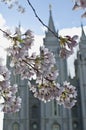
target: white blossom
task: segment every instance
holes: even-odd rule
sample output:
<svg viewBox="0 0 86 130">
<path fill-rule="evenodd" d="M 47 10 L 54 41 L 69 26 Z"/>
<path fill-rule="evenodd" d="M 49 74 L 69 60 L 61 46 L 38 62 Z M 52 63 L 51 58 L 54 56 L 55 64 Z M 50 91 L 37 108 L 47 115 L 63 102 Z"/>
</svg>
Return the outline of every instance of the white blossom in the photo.
<svg viewBox="0 0 86 130">
<path fill-rule="evenodd" d="M 10 81 L 10 73 L 6 67 L 4 66 L 2 65 L 4 64 L 0 64 L 0 76 L 4 77 L 2 78 L 4 79 L 0 80 L 0 99 L 2 97 L 3 98 L 3 102 L 1 104 L 2 108 L 1 111 L 6 112 L 15 112 L 19 110 L 21 106 L 21 102 L 17 100 L 19 100 L 20 99 L 21 101 L 20 97 L 16 97 L 16 94 L 18 91 L 17 85 L 15 83 L 12 87 L 11 85 L 9 79 Z"/>
<path fill-rule="evenodd" d="M 65 107 L 70 108 L 74 106 L 76 102 L 77 93 L 76 88 L 72 85 L 70 85 L 70 83 L 66 81 L 63 83 L 63 87 L 61 87 L 60 91 L 59 96 L 57 96 L 56 100 L 57 100 L 59 104 L 63 104 Z"/>
<path fill-rule="evenodd" d="M 77 94 L 76 89 L 74 86 L 70 85 L 70 83 L 66 81 L 63 84 L 63 86 L 59 86 L 61 85 L 57 82 L 57 77 L 59 76 L 59 72 L 55 64 L 56 64 L 55 57 L 53 53 L 47 48 L 43 47 L 40 47 L 40 53 L 38 56 L 34 51 L 31 55 L 30 52 L 30 51 L 32 48 L 34 40 L 34 35 L 33 37 L 32 31 L 28 30 L 23 34 L 21 32 L 18 27 L 17 29 L 16 27 L 15 33 L 7 36 L 8 37 L 12 40 L 13 40 L 13 44 L 8 48 L 7 47 L 7 51 L 9 55 L 11 60 L 10 65 L 13 69 L 13 74 L 16 75 L 20 75 L 22 80 L 27 79 L 28 81 L 28 85 L 31 92 L 32 90 L 33 95 L 37 98 L 45 103 L 55 99 L 57 100 L 58 104 L 63 104 L 64 106 L 65 107 L 70 108 L 74 106 L 76 102 L 76 100 Z M 2 105 L 3 105 L 3 109 L 1 109 L 5 112 L 18 112 L 21 106 L 21 99 L 20 97 L 16 97 L 16 93 L 18 92 L 18 88 L 17 84 L 11 85 L 9 80 L 10 78 L 10 73 L 8 69 L 4 66 L 1 63 L 0 66 L 0 74 L 1 78 L 0 83 L 0 97 L 3 97 L 4 101 Z M 70 42 L 73 41 L 73 45 L 74 47 L 76 43 L 75 40 L 74 42 L 75 38 L 74 36 L 72 39 L 68 36 L 66 36 L 69 40 Z M 34 85 L 30 83 L 31 79 L 34 79 L 34 76 L 36 81 Z M 70 46 L 69 46 L 70 48 L 72 47 Z"/>
</svg>

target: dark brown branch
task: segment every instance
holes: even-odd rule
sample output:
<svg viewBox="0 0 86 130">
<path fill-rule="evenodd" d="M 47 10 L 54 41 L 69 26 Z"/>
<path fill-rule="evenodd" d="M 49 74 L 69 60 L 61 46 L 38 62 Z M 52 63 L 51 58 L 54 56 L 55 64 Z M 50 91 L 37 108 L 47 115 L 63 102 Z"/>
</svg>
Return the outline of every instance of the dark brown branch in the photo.
<svg viewBox="0 0 86 130">
<path fill-rule="evenodd" d="M 27 0 L 28 3 L 33 11 L 35 16 L 43 26 L 44 26 L 51 32 L 53 33 L 51 34 L 55 34 L 53 35 L 59 39 L 58 35 L 47 26 L 40 18 L 36 12 L 35 8 L 33 6 L 29 0 Z"/>
<path fill-rule="evenodd" d="M 7 34 L 5 35 L 11 39 L 13 38 L 5 31 L 0 28 L 0 31 L 4 33 L 5 34 Z"/>
<path fill-rule="evenodd" d="M 42 74 L 38 69 L 33 66 L 25 60 L 21 60 L 25 63 L 38 73 L 41 73 Z M 47 81 L 51 82 L 53 81 L 48 78 L 49 77 L 44 77 Z M 42 78 L 42 80 L 43 80 L 43 79 Z"/>
<path fill-rule="evenodd" d="M 34 70 L 37 72 L 39 72 L 39 70 L 33 66 L 25 60 L 23 59 L 22 61 L 32 68 Z"/>
<path fill-rule="evenodd" d="M 9 34 L 5 31 L 0 28 L 0 31 L 12 40 L 15 41 L 19 39 L 16 37 L 14 37 Z"/>
</svg>

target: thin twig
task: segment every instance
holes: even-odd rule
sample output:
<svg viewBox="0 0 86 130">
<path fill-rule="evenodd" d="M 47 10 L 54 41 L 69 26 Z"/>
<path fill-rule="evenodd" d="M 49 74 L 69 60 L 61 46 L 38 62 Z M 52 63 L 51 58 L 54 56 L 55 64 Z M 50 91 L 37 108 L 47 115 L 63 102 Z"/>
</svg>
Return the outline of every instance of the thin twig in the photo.
<svg viewBox="0 0 86 130">
<path fill-rule="evenodd" d="M 38 73 L 40 73 L 42 76 L 42 72 L 41 72 L 36 68 L 29 63 L 27 62 L 28 61 L 23 59 L 22 61 L 25 63 L 27 63 L 25 64 L 29 66 Z M 43 78 L 50 82 L 54 81 L 52 80 L 51 80 L 47 77 L 45 77 Z M 42 78 L 42 80 L 43 80 L 43 79 Z"/>
<path fill-rule="evenodd" d="M 35 8 L 33 6 L 29 0 L 27 0 L 28 3 L 33 11 L 35 16 L 43 26 L 44 26 L 51 32 L 53 33 L 51 34 L 55 34 L 53 35 L 59 39 L 58 35 L 45 24 L 40 18 L 36 12 Z"/>
<path fill-rule="evenodd" d="M 7 37 L 8 35 L 11 40 L 13 38 L 5 31 L 0 28 L 0 31 L 4 33 L 4 35 L 5 33 Z"/>
</svg>

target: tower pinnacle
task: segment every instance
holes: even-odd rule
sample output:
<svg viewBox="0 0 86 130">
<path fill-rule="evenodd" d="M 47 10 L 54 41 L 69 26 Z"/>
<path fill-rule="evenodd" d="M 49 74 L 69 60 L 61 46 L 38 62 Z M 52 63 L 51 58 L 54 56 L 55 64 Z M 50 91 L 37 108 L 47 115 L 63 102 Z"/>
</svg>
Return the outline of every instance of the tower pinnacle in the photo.
<svg viewBox="0 0 86 130">
<path fill-rule="evenodd" d="M 49 5 L 49 9 L 51 12 L 52 8 L 52 5 L 50 3 Z"/>
<path fill-rule="evenodd" d="M 54 21 L 53 23 L 52 12 L 52 6 L 53 5 L 49 4 L 49 12 L 50 14 L 49 21 L 48 25 L 51 30 L 55 32 Z"/>
<path fill-rule="evenodd" d="M 85 32 L 84 31 L 83 24 L 81 22 L 81 40 L 86 40 Z"/>
</svg>

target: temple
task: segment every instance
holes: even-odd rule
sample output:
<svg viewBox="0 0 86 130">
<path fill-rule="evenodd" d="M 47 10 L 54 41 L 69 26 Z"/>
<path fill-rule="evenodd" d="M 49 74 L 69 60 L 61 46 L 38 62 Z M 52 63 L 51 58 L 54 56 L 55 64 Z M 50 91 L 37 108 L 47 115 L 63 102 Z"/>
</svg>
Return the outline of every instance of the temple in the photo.
<svg viewBox="0 0 86 130">
<path fill-rule="evenodd" d="M 45 32 L 45 37 L 43 40 L 44 46 L 48 48 L 54 53 L 56 60 L 56 66 L 58 69 L 60 74 L 58 78 L 57 79 L 59 83 L 63 83 L 63 81 L 68 80 L 75 86 L 76 86 L 78 93 L 77 103 L 71 110 L 67 109 L 62 106 L 58 105 L 56 101 L 55 100 L 47 103 L 46 104 L 33 97 L 33 95 L 29 90 L 26 79 L 23 81 L 21 80 L 19 74 L 18 76 L 14 76 L 12 72 L 11 78 L 11 82 L 12 84 L 16 82 L 18 84 L 19 88 L 19 94 L 22 98 L 22 106 L 21 110 L 17 113 L 12 114 L 4 114 L 3 129 L 4 130 L 86 130 L 86 37 L 84 31 L 82 23 L 81 26 L 81 36 L 79 44 L 79 49 L 77 52 L 77 58 L 74 63 L 75 65 L 75 76 L 72 80 L 70 76 L 68 76 L 67 67 L 67 60 L 65 59 L 61 59 L 59 56 L 59 48 L 60 50 L 59 42 L 57 38 L 49 29 Z M 53 20 L 52 13 L 52 9 L 50 4 L 49 11 L 49 19 L 48 26 L 58 37 L 58 30 L 56 33 L 56 31 Z M 10 58 L 8 58 L 7 61 L 7 65 L 11 72 L 14 71 L 10 68 L 9 64 L 10 62 Z M 32 80 L 32 83 L 35 84 L 34 80 Z"/>
</svg>

